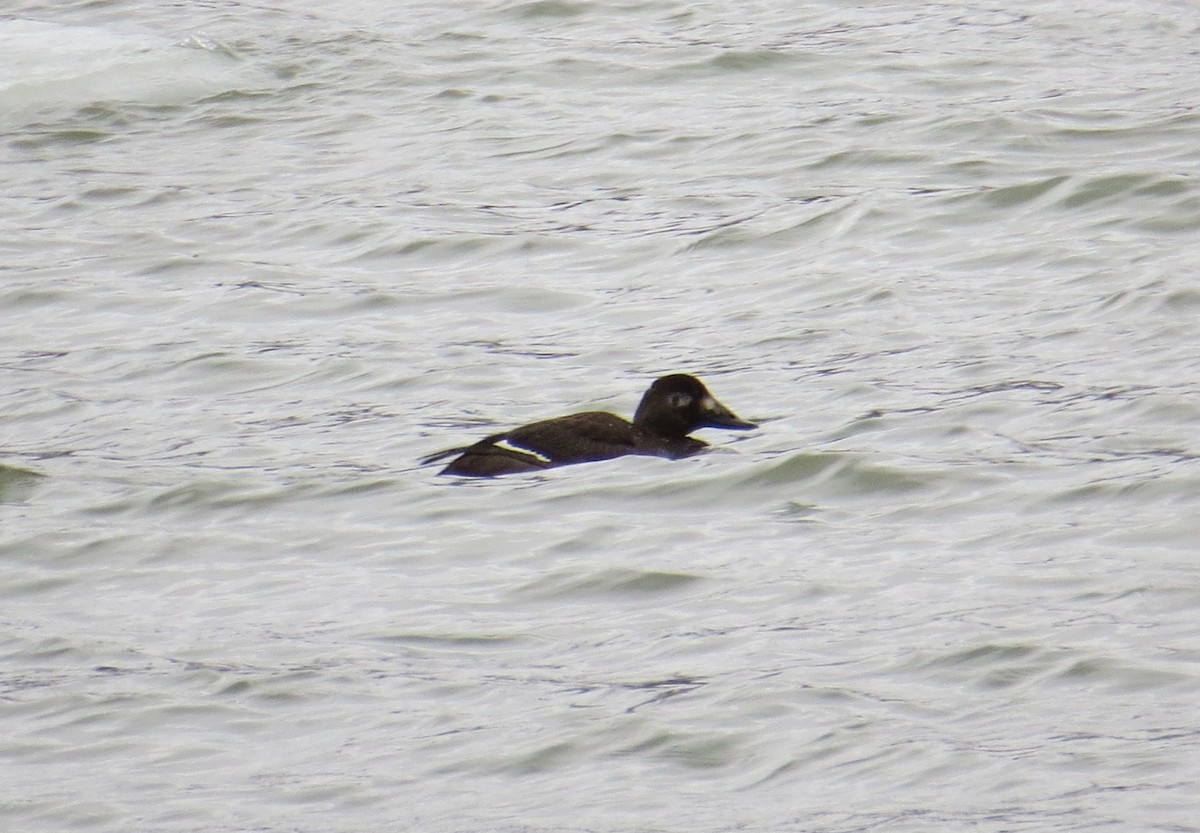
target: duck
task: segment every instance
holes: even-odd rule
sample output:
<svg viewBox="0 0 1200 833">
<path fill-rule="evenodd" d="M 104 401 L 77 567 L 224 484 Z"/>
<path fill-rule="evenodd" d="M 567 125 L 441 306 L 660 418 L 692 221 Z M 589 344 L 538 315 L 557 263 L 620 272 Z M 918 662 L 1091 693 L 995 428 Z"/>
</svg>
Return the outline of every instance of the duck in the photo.
<svg viewBox="0 0 1200 833">
<path fill-rule="evenodd" d="M 613 413 L 594 411 L 581 412 L 535 422 L 485 437 L 474 444 L 441 451 L 422 460 L 427 464 L 457 455 L 438 475 L 485 477 L 541 471 L 561 466 L 634 455 L 679 459 L 699 453 L 709 444 L 689 435 L 700 427 L 742 431 L 758 428 L 757 424 L 741 419 L 715 398 L 698 378 L 687 374 L 672 374 L 656 379 L 642 397 L 631 422 Z"/>
</svg>

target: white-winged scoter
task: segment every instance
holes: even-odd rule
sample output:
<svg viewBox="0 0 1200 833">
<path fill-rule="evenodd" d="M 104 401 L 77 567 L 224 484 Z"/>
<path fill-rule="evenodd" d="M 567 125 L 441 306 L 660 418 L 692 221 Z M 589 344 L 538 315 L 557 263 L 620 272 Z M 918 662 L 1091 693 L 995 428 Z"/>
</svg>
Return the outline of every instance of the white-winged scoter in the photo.
<svg viewBox="0 0 1200 833">
<path fill-rule="evenodd" d="M 654 456 L 677 459 L 696 454 L 708 444 L 688 435 L 695 430 L 704 427 L 744 430 L 756 428 L 756 424 L 742 420 L 714 398 L 697 378 L 684 374 L 675 374 L 656 379 L 642 399 L 631 422 L 607 412 L 583 412 L 537 422 L 486 437 L 473 445 L 446 450 L 424 459 L 428 463 L 458 454 L 439 474 L 481 477 L 537 471 L 563 465 L 602 460 L 628 455 Z"/>
</svg>

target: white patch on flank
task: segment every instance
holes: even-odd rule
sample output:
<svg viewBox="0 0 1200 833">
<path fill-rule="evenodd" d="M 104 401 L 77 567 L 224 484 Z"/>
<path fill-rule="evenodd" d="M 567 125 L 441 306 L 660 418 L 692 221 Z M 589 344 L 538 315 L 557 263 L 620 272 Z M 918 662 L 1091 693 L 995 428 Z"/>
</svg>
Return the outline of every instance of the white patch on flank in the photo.
<svg viewBox="0 0 1200 833">
<path fill-rule="evenodd" d="M 502 438 L 493 443 L 494 447 L 507 451 L 515 452 L 521 454 L 531 456 L 542 462 L 547 463 L 552 462 L 550 458 L 534 450 L 518 446 L 507 439 Z"/>
</svg>

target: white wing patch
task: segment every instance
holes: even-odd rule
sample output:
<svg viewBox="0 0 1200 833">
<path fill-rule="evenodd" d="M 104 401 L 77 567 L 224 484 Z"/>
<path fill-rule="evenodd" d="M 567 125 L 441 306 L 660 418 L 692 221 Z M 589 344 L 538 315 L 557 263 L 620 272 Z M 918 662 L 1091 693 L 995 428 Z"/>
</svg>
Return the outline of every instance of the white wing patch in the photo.
<svg viewBox="0 0 1200 833">
<path fill-rule="evenodd" d="M 534 450 L 522 447 L 515 444 L 506 438 L 502 438 L 494 442 L 493 446 L 502 450 L 509 451 L 533 457 L 541 462 L 548 463 L 553 462 L 550 458 Z"/>
</svg>

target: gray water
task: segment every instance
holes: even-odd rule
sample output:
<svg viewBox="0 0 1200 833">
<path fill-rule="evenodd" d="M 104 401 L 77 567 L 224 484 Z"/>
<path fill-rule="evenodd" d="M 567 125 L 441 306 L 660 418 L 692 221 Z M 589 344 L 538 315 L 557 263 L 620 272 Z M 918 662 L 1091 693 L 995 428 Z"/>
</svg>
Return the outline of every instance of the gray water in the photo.
<svg viewBox="0 0 1200 833">
<path fill-rule="evenodd" d="M 1200 447 L 1200 23 L 1194 3 L 852 4 L 625 2 L 119 2 L 16 0 L 0 21 L 0 829 L 8 831 L 923 831 L 1200 831 Z M 713 451 L 684 461 L 630 458 L 492 481 L 440 479 L 419 457 L 525 421 L 593 407 L 629 415 L 651 379 L 690 371 L 759 431 L 701 432 Z"/>
</svg>

